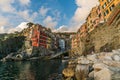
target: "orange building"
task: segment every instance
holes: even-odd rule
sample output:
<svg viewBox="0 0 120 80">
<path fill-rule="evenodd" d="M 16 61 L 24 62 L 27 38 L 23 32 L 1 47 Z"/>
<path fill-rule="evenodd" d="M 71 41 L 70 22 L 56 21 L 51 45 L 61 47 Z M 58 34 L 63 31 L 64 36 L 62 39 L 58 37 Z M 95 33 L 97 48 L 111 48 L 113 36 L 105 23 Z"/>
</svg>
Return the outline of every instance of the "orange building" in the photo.
<svg viewBox="0 0 120 80">
<path fill-rule="evenodd" d="M 97 7 L 93 7 L 92 10 L 91 10 L 89 15 L 88 16 L 86 20 L 88 29 L 88 32 L 90 32 L 96 27 L 94 26 L 96 23 L 95 24 L 96 20 L 97 18 L 98 20 L 98 16 L 97 11 L 98 7 L 96 6 Z"/>
<path fill-rule="evenodd" d="M 41 46 L 45 48 L 47 47 L 47 34 L 45 32 L 45 28 L 40 25 L 34 25 L 32 33 L 32 37 L 31 38 L 32 42 L 32 46 L 38 47 Z"/>
<path fill-rule="evenodd" d="M 100 6 L 100 4 L 97 9 L 98 21 L 98 25 L 100 23 L 104 23 L 104 15 L 102 14 L 102 10 Z"/>
<path fill-rule="evenodd" d="M 116 5 L 120 4 L 120 0 L 99 0 L 101 9 L 102 9 L 102 13 L 104 16 L 104 20 L 107 21 L 107 20 L 110 16 L 113 10 Z"/>
<path fill-rule="evenodd" d="M 90 13 L 86 19 L 87 29 L 88 27 L 88 32 L 90 32 L 96 28 L 99 23 L 103 23 L 104 21 L 104 20 L 100 6 L 97 6 L 93 7 L 91 11 L 90 12 Z"/>
<path fill-rule="evenodd" d="M 86 37 L 87 35 L 87 24 L 85 22 L 80 28 L 80 37 Z"/>
</svg>

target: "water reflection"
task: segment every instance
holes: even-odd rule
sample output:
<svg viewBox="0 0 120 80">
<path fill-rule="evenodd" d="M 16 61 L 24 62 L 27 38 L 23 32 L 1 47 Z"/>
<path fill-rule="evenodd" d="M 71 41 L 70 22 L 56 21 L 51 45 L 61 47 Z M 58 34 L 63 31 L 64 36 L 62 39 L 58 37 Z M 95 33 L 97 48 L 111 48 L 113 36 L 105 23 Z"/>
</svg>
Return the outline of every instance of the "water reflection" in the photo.
<svg viewBox="0 0 120 80">
<path fill-rule="evenodd" d="M 52 60 L 50 61 L 33 61 L 17 62 L 8 62 L 4 63 L 0 62 L 0 80 L 48 80 L 48 76 L 55 73 L 61 74 L 63 68 L 65 67 L 66 63 L 65 64 L 63 63 L 59 60 Z"/>
</svg>

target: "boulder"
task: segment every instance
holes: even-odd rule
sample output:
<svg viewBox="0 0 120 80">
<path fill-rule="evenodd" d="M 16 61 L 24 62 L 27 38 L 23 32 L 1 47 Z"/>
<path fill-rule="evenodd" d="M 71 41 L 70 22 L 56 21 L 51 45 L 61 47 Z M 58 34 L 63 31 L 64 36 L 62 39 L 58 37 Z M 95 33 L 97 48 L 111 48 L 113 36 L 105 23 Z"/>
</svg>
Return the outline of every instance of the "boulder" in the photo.
<svg viewBox="0 0 120 80">
<path fill-rule="evenodd" d="M 105 68 L 107 68 L 107 66 L 105 64 L 101 63 L 95 63 L 93 66 L 94 70 L 97 71 L 101 70 Z"/>
<path fill-rule="evenodd" d="M 12 57 L 17 53 L 12 53 L 8 54 L 5 58 L 7 59 Z"/>
<path fill-rule="evenodd" d="M 115 54 L 120 54 L 120 50 L 113 50 L 111 51 Z"/>
<path fill-rule="evenodd" d="M 98 71 L 94 71 L 94 80 L 111 80 L 111 71 L 109 69 L 105 68 L 101 69 L 103 70 Z"/>
<path fill-rule="evenodd" d="M 105 55 L 104 60 L 112 60 L 112 57 L 110 56 L 106 56 Z"/>
<path fill-rule="evenodd" d="M 21 58 L 22 59 L 23 58 L 22 54 L 18 54 L 17 53 L 16 58 Z"/>
<path fill-rule="evenodd" d="M 116 54 L 112 56 L 113 60 L 116 61 L 120 61 L 120 56 Z"/>
<path fill-rule="evenodd" d="M 120 73 L 114 73 L 112 76 L 112 80 L 120 80 Z"/>
<path fill-rule="evenodd" d="M 118 50 L 120 54 L 120 49 L 118 49 Z"/>
<path fill-rule="evenodd" d="M 120 80 L 120 67 L 112 67 L 110 66 L 109 68 L 112 72 L 112 80 Z"/>
<path fill-rule="evenodd" d="M 89 64 L 90 62 L 91 61 L 86 58 L 84 58 L 80 57 L 82 58 L 77 59 L 77 63 L 80 64 Z"/>
<path fill-rule="evenodd" d="M 81 76 L 84 77 L 82 76 L 86 77 L 88 75 L 89 71 L 89 65 L 85 64 L 78 64 L 75 69 L 76 75 L 77 76 Z"/>
<path fill-rule="evenodd" d="M 88 77 L 90 78 L 94 78 L 94 71 L 93 71 L 89 73 Z"/>
<path fill-rule="evenodd" d="M 119 67 L 120 69 L 120 62 L 114 61 L 103 61 L 103 63 L 109 66 L 115 67 Z"/>
<path fill-rule="evenodd" d="M 91 62 L 87 59 L 82 59 L 81 61 L 80 59 L 80 64 L 89 64 Z"/>
<path fill-rule="evenodd" d="M 94 80 L 111 80 L 111 74 L 112 74 L 110 70 L 107 68 L 109 67 L 102 63 L 97 63 L 93 65 L 94 71 Z"/>
<path fill-rule="evenodd" d="M 65 77 L 73 77 L 74 75 L 74 70 L 71 68 L 65 68 L 62 72 L 62 73 L 64 76 Z"/>
<path fill-rule="evenodd" d="M 88 60 L 95 61 L 97 60 L 97 56 L 95 54 L 93 55 L 88 55 L 87 58 Z"/>
</svg>

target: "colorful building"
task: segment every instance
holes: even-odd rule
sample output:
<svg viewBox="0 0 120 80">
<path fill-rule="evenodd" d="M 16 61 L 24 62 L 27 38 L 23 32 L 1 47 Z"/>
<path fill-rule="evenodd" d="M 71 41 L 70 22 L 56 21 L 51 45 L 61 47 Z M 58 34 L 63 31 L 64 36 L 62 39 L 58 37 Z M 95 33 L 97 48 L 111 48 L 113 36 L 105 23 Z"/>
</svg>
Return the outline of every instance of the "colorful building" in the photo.
<svg viewBox="0 0 120 80">
<path fill-rule="evenodd" d="M 46 48 L 47 48 L 47 34 L 45 32 L 45 28 L 40 25 L 36 24 L 38 25 L 34 25 L 32 33 L 32 39 L 31 37 L 32 42 L 32 46 L 39 47 L 40 46 Z"/>
<path fill-rule="evenodd" d="M 32 30 L 30 32 L 32 36 L 31 35 L 32 46 L 37 47 L 43 47 L 50 50 L 55 49 L 56 45 L 56 43 L 55 36 L 49 28 L 46 28 L 38 24 L 37 25 L 33 25 Z"/>
<path fill-rule="evenodd" d="M 78 46 L 78 41 L 77 43 L 78 39 L 77 41 L 77 35 L 73 35 L 72 38 L 71 43 L 71 47 L 72 49 L 76 49 Z"/>
<path fill-rule="evenodd" d="M 98 20 L 97 18 L 98 22 L 97 20 L 98 24 L 100 23 L 104 23 L 104 15 L 102 14 L 102 10 L 100 6 L 100 4 L 97 9 Z"/>
<path fill-rule="evenodd" d="M 51 47 L 52 39 L 51 35 L 52 35 L 51 29 L 47 28 L 46 27 L 46 31 L 45 31 L 47 35 L 47 44 L 46 42 L 47 46 L 47 47 L 45 48 L 50 49 L 53 47 Z"/>
<path fill-rule="evenodd" d="M 87 31 L 87 24 L 85 22 L 80 28 L 80 37 L 86 37 L 88 32 Z"/>
<path fill-rule="evenodd" d="M 102 9 L 102 13 L 104 16 L 104 20 L 107 21 L 107 20 L 110 16 L 115 6 L 119 4 L 120 2 L 120 0 L 99 0 L 101 9 Z"/>
<path fill-rule="evenodd" d="M 101 10 L 100 6 L 96 6 L 94 7 L 93 7 L 88 16 L 86 19 L 87 29 L 88 29 L 88 33 L 95 29 L 98 25 L 99 23 L 103 23 L 104 21 L 103 15 Z"/>
<path fill-rule="evenodd" d="M 97 18 L 98 20 L 98 16 L 97 12 L 98 6 L 94 6 L 96 7 L 93 7 L 88 16 L 86 20 L 88 29 L 88 32 L 92 32 L 90 31 L 94 30 L 96 22 Z"/>
</svg>

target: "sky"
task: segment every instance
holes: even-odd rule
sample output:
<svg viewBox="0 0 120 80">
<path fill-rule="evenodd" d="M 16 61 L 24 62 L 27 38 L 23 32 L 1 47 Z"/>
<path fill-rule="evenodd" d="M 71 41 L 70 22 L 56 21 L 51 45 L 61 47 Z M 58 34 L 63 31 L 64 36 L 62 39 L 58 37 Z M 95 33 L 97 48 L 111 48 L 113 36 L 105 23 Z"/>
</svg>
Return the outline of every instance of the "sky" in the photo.
<svg viewBox="0 0 120 80">
<path fill-rule="evenodd" d="M 92 8 L 93 7 L 99 4 L 98 1 L 99 0 L 0 0 L 0 33 L 10 33 L 16 31 L 20 31 L 24 29 L 25 28 L 27 28 L 26 24 L 29 22 L 37 23 L 43 25 L 44 27 L 51 28 L 53 32 L 54 31 L 58 32 L 63 31 L 67 32 L 68 31 L 77 31 L 77 30 L 85 21 L 85 20 L 89 13 Z"/>
</svg>

